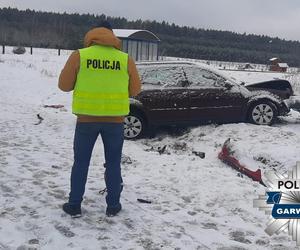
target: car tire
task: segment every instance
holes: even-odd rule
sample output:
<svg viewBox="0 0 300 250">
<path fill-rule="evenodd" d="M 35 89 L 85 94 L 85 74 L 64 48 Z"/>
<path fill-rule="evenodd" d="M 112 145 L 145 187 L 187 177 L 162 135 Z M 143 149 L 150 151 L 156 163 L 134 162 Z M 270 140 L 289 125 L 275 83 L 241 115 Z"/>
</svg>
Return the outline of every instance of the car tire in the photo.
<svg viewBox="0 0 300 250">
<path fill-rule="evenodd" d="M 275 105 L 271 102 L 267 101 L 259 101 L 261 102 L 257 102 L 250 106 L 250 108 L 248 114 L 248 120 L 252 123 L 258 125 L 272 125 L 275 120 L 277 116 L 277 109 Z"/>
<path fill-rule="evenodd" d="M 124 124 L 124 135 L 125 139 L 136 139 L 140 138 L 145 134 L 146 128 L 146 124 L 145 120 L 143 116 L 137 113 L 131 113 L 125 117 Z"/>
</svg>

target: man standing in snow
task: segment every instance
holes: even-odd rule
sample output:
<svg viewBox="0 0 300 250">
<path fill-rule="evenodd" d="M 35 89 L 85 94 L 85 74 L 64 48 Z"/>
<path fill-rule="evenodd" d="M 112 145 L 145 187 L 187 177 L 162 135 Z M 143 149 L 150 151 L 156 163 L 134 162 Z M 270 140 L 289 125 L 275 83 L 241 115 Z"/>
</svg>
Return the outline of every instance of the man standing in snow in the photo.
<svg viewBox="0 0 300 250">
<path fill-rule="evenodd" d="M 106 214 L 109 216 L 114 216 L 121 210 L 120 195 L 122 190 L 121 181 L 121 157 L 124 138 L 123 133 L 123 126 L 124 118 L 129 112 L 129 96 L 135 96 L 139 93 L 141 88 L 139 76 L 134 61 L 128 55 L 120 50 L 121 46 L 121 42 L 113 33 L 111 26 L 108 22 L 103 22 L 101 27 L 90 30 L 85 36 L 84 41 L 84 48 L 76 51 L 72 53 L 62 71 L 59 78 L 59 88 L 63 91 L 73 91 L 73 95 L 72 112 L 77 115 L 77 121 L 74 139 L 74 162 L 71 175 L 71 190 L 69 196 L 69 201 L 63 205 L 63 210 L 73 217 L 81 217 L 81 203 L 84 195 L 90 161 L 94 145 L 99 134 L 101 134 L 104 147 L 105 159 L 105 179 L 107 190 L 106 202 L 107 204 Z"/>
</svg>

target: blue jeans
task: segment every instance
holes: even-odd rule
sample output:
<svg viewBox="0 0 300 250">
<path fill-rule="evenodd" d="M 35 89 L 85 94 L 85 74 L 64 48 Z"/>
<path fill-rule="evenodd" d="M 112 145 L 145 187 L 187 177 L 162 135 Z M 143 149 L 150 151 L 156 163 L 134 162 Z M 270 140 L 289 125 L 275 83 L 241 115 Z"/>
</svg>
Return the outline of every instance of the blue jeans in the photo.
<svg viewBox="0 0 300 250">
<path fill-rule="evenodd" d="M 79 205 L 82 202 L 85 189 L 90 161 L 94 145 L 99 134 L 101 134 L 104 147 L 105 161 L 105 179 L 107 190 L 106 202 L 108 207 L 118 206 L 120 202 L 121 183 L 122 181 L 120 163 L 121 165 L 121 158 L 124 139 L 123 130 L 123 123 L 118 123 L 90 122 L 92 123 L 77 123 L 74 138 L 74 162 L 71 175 L 71 191 L 69 195 L 69 204 Z"/>
</svg>

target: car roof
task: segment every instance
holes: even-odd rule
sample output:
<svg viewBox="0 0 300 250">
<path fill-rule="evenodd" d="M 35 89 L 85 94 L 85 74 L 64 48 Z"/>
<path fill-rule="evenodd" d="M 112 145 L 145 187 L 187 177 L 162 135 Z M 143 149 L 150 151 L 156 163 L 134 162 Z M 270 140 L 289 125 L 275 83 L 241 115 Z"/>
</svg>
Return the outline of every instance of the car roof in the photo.
<svg viewBox="0 0 300 250">
<path fill-rule="evenodd" d="M 144 61 L 136 62 L 137 65 L 168 65 L 170 64 L 175 65 L 180 65 L 182 64 L 187 65 L 185 64 L 192 65 L 197 65 L 205 67 L 207 66 L 205 64 L 191 61 L 186 61 L 180 60 L 182 61 L 171 60 L 173 61 L 169 60 L 171 61 Z"/>
<path fill-rule="evenodd" d="M 182 60 L 172 60 L 168 61 L 168 60 L 166 61 L 144 61 L 136 62 L 136 65 L 139 66 L 145 66 L 149 65 L 153 66 L 158 65 L 195 65 L 202 69 L 210 71 L 226 79 L 231 81 L 232 82 L 236 82 L 232 79 L 227 75 L 226 75 L 219 70 L 203 63 L 199 62 Z"/>
</svg>

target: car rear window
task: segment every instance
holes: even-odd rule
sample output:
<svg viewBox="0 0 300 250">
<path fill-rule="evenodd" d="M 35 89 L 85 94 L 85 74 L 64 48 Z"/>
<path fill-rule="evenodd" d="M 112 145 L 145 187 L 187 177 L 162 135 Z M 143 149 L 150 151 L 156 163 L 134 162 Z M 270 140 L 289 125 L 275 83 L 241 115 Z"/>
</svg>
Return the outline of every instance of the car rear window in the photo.
<svg viewBox="0 0 300 250">
<path fill-rule="evenodd" d="M 183 71 L 183 66 L 181 65 L 167 65 L 163 64 L 165 65 L 142 65 L 138 66 L 138 70 L 143 84 L 143 88 L 150 88 L 171 87 L 184 87 L 184 82 L 186 82 L 186 77 Z"/>
</svg>

